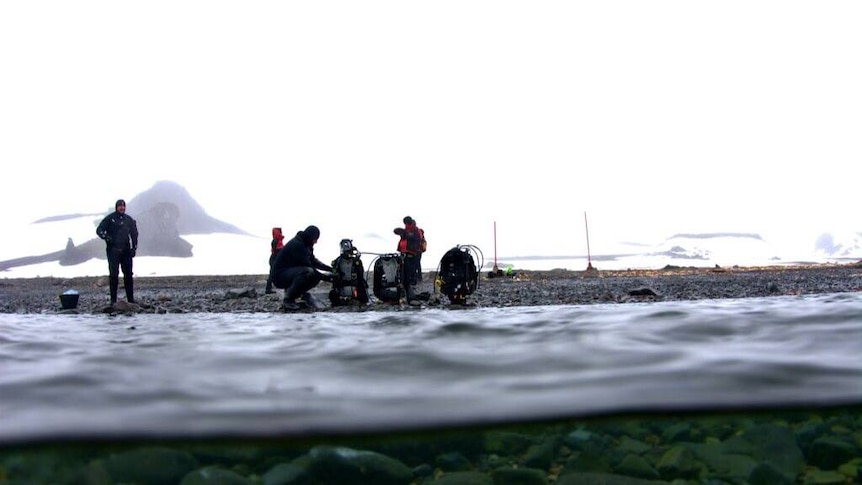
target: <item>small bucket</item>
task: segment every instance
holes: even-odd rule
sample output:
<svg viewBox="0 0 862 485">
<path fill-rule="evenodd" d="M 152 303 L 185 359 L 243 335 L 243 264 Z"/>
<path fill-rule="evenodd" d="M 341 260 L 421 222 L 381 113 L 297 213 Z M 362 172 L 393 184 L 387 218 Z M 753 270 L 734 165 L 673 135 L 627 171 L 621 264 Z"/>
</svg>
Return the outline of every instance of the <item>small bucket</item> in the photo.
<svg viewBox="0 0 862 485">
<path fill-rule="evenodd" d="M 73 290 L 68 290 L 59 296 L 62 308 L 65 309 L 74 309 L 77 307 L 79 299 L 79 294 Z"/>
</svg>

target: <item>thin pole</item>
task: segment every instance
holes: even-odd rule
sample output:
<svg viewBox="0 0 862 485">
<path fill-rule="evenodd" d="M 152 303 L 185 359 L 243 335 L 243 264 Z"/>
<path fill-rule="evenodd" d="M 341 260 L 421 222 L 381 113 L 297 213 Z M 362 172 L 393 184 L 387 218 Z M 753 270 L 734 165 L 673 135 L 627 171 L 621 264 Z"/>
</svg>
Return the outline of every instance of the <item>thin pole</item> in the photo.
<svg viewBox="0 0 862 485">
<path fill-rule="evenodd" d="M 586 210 L 584 213 L 585 227 L 587 247 L 588 263 L 587 270 L 592 270 L 594 269 L 591 263 L 590 247 L 589 240 L 589 234 Z"/>
<path fill-rule="evenodd" d="M 493 225 L 493 229 L 494 251 L 494 260 L 493 271 L 495 274 L 498 270 L 497 261 L 497 248 L 496 227 L 496 221 L 494 221 Z"/>
</svg>

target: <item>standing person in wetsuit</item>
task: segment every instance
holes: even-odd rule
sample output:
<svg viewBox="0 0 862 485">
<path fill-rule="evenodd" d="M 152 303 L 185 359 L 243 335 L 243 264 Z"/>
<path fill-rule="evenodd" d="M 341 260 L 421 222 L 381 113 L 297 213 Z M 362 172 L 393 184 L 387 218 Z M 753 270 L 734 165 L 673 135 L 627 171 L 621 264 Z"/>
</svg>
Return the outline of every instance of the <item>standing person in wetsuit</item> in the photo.
<svg viewBox="0 0 862 485">
<path fill-rule="evenodd" d="M 322 280 L 331 282 L 333 278 L 333 268 L 314 257 L 313 248 L 320 236 L 320 231 L 316 226 L 310 225 L 305 230 L 297 232 L 296 236 L 289 240 L 277 254 L 271 270 L 272 283 L 278 288 L 284 289 L 283 310 L 292 311 L 301 308 L 295 300 L 301 296 L 309 306 L 318 307 L 323 306 L 308 292 Z M 327 272 L 322 274 L 319 270 Z"/>
<path fill-rule="evenodd" d="M 269 265 L 270 269 L 266 283 L 265 294 L 271 294 L 276 292 L 272 288 L 272 267 L 278 253 L 284 246 L 283 242 L 284 236 L 280 227 L 273 227 L 272 230 L 271 253 L 269 259 Z"/>
<path fill-rule="evenodd" d="M 425 247 L 424 231 L 418 227 L 414 219 L 409 216 L 403 218 L 404 228 L 395 228 L 393 232 L 400 236 L 397 249 L 402 256 L 403 260 L 404 285 L 408 304 L 413 305 L 419 305 L 420 303 L 416 298 L 415 291 L 415 287 L 418 283 L 420 277 L 421 267 L 421 255 Z"/>
<path fill-rule="evenodd" d="M 122 198 L 115 202 L 115 211 L 104 218 L 97 227 L 96 234 L 106 242 L 106 252 L 109 270 L 110 302 L 112 306 L 116 304 L 119 280 L 119 270 L 122 269 L 124 286 L 127 302 L 134 303 L 134 299 L 132 261 L 135 256 L 138 243 L 138 232 L 136 221 L 130 216 L 126 214 L 126 203 Z"/>
</svg>

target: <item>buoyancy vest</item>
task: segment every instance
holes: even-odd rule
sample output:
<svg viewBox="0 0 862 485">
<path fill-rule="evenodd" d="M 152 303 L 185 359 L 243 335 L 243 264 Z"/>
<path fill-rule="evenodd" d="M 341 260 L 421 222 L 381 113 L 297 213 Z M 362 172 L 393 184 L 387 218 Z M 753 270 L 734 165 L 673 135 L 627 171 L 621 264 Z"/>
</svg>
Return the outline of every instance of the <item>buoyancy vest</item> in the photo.
<svg viewBox="0 0 862 485">
<path fill-rule="evenodd" d="M 348 305 L 354 302 L 365 304 L 369 302 L 363 264 L 361 260 L 361 253 L 352 244 L 351 240 L 346 239 L 341 241 L 342 252 L 332 263 L 334 276 L 332 282 L 333 286 L 329 295 L 332 306 Z"/>
<path fill-rule="evenodd" d="M 468 247 L 456 246 L 447 251 L 441 260 L 438 272 L 438 277 L 441 293 L 447 296 L 451 303 L 460 304 L 466 303 L 466 297 L 474 292 L 478 286 L 478 270 L 474 259 Z"/>
<path fill-rule="evenodd" d="M 400 239 L 396 250 L 401 253 L 419 254 L 425 251 L 426 244 L 425 242 L 424 231 L 414 223 L 407 223 L 404 228 L 396 229 L 396 233 L 400 235 Z"/>
<path fill-rule="evenodd" d="M 391 253 L 378 256 L 374 261 L 373 268 L 373 293 L 379 300 L 392 303 L 399 302 L 404 293 L 403 278 L 403 260 L 401 255 L 397 253 Z"/>
</svg>

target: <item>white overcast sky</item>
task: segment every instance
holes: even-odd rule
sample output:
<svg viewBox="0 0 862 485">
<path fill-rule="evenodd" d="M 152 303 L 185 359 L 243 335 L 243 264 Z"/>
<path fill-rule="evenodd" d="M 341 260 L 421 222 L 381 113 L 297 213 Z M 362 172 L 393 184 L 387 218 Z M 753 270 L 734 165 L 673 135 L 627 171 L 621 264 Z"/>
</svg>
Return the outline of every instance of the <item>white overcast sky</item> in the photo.
<svg viewBox="0 0 862 485">
<path fill-rule="evenodd" d="M 181 183 L 210 214 L 268 239 L 270 226 L 282 225 L 288 234 L 313 222 L 334 239 L 367 232 L 389 233 L 409 213 L 443 244 L 479 244 L 489 252 L 493 224 L 496 220 L 502 254 L 582 253 L 584 212 L 588 213 L 594 246 L 613 241 L 657 242 L 678 232 L 757 232 L 777 246 L 810 246 L 821 231 L 859 231 L 859 167 L 862 153 L 862 1 L 597 1 L 274 2 L 176 1 L 119 2 L 113 1 L 12 1 L 0 3 L 0 158 L 3 162 L 2 223 L 7 228 L 59 213 L 108 212 L 116 198 L 130 198 L 163 179 Z"/>
</svg>

